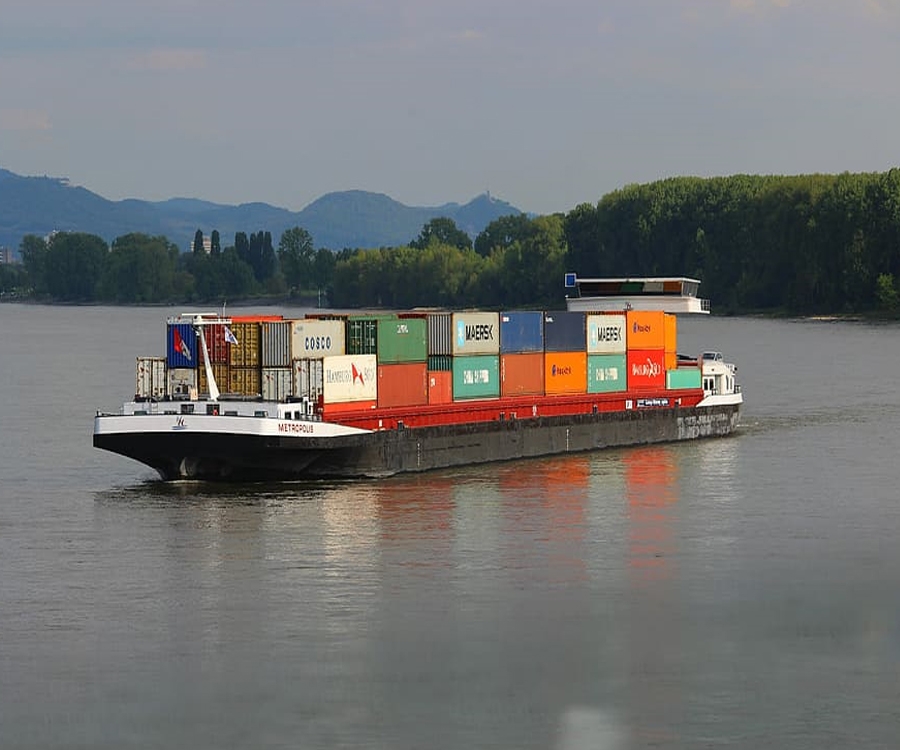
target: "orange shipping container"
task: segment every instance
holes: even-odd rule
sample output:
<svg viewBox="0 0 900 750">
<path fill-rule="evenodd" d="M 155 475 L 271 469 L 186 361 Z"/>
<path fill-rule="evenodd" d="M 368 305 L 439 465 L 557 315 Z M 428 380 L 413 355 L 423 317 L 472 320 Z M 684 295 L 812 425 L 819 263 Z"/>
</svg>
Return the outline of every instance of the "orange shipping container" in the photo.
<svg viewBox="0 0 900 750">
<path fill-rule="evenodd" d="M 323 404 L 322 411 L 325 420 L 332 416 L 354 412 L 371 410 L 376 408 L 378 402 L 371 400 L 366 400 L 362 401 L 353 401 Z"/>
<path fill-rule="evenodd" d="M 546 352 L 544 359 L 544 372 L 545 394 L 550 395 L 577 394 L 587 393 L 587 352 Z"/>
<path fill-rule="evenodd" d="M 665 314 L 664 326 L 665 330 L 664 348 L 666 352 L 676 353 L 677 349 L 677 319 L 675 315 L 671 314 Z"/>
<path fill-rule="evenodd" d="M 453 402 L 452 391 L 452 371 L 448 370 L 435 371 L 433 370 L 428 372 L 428 403 L 433 405 L 436 404 L 448 404 Z"/>
<path fill-rule="evenodd" d="M 665 369 L 668 370 L 673 370 L 677 368 L 677 355 L 675 351 L 666 350 L 664 353 Z"/>
<path fill-rule="evenodd" d="M 541 351 L 536 353 L 505 354 L 500 357 L 501 396 L 540 395 L 544 394 L 544 355 Z"/>
<path fill-rule="evenodd" d="M 665 373 L 665 353 L 661 348 L 651 350 L 628 350 L 627 355 L 627 385 L 629 390 L 665 389 L 666 378 Z"/>
<path fill-rule="evenodd" d="M 665 346 L 665 313 L 661 311 L 631 310 L 626 313 L 626 341 L 628 350 L 647 350 L 656 349 L 663 350 Z"/>
<path fill-rule="evenodd" d="M 428 403 L 427 366 L 425 362 L 415 362 L 413 363 L 388 364 L 378 365 L 377 405 L 381 408 L 387 408 L 401 406 L 423 405 Z"/>
</svg>

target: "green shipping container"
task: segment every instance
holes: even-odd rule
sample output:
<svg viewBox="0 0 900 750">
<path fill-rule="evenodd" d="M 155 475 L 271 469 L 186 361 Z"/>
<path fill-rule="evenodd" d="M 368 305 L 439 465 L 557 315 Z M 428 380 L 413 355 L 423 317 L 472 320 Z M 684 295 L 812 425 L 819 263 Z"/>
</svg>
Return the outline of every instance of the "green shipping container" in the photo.
<svg viewBox="0 0 900 750">
<path fill-rule="evenodd" d="M 701 386 L 701 372 L 699 368 L 681 368 L 674 370 L 668 370 L 666 373 L 666 388 L 671 390 L 690 389 L 699 389 Z"/>
<path fill-rule="evenodd" d="M 477 355 L 473 356 L 453 356 L 453 371 L 452 391 L 454 401 L 470 399 L 489 398 L 497 398 L 500 394 L 499 355 Z"/>
<path fill-rule="evenodd" d="M 366 315 L 364 316 L 351 316 L 347 319 L 346 328 L 346 355 L 378 354 L 378 320 L 395 317 L 392 315 Z"/>
<path fill-rule="evenodd" d="M 627 387 L 627 375 L 626 354 L 599 354 L 597 355 L 589 355 L 587 359 L 588 373 L 588 393 L 608 393 L 625 391 Z"/>
<path fill-rule="evenodd" d="M 377 359 L 379 364 L 426 362 L 428 356 L 427 337 L 427 320 L 423 317 L 418 318 L 407 318 L 385 319 L 377 321 Z"/>
<path fill-rule="evenodd" d="M 427 361 L 429 371 L 452 371 L 453 367 L 452 366 L 453 358 L 449 355 L 429 355 Z"/>
</svg>

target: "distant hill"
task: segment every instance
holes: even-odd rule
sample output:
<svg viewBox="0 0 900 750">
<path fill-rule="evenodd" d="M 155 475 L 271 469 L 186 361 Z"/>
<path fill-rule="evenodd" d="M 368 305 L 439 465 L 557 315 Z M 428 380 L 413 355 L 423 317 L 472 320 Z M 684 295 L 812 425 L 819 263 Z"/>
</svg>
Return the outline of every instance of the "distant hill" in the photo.
<svg viewBox="0 0 900 750">
<path fill-rule="evenodd" d="M 45 236 L 52 231 L 82 231 L 101 236 L 108 242 L 131 231 L 165 236 L 184 250 L 188 249 L 198 228 L 208 235 L 214 230 L 219 230 L 223 246 L 232 244 L 235 232 L 270 231 L 276 245 L 283 231 L 298 225 L 313 236 L 315 246 L 339 250 L 344 248 L 393 246 L 405 244 L 416 238 L 424 225 L 435 217 L 448 217 L 473 238 L 491 222 L 499 217 L 523 212 L 504 201 L 484 193 L 465 204 L 450 203 L 434 207 L 409 207 L 381 194 L 356 190 L 328 193 L 297 212 L 261 203 L 225 205 L 192 198 L 178 198 L 157 202 L 132 199 L 110 201 L 82 187 L 71 186 L 65 178 L 21 176 L 0 167 L 0 245 L 17 250 L 26 234 Z"/>
</svg>

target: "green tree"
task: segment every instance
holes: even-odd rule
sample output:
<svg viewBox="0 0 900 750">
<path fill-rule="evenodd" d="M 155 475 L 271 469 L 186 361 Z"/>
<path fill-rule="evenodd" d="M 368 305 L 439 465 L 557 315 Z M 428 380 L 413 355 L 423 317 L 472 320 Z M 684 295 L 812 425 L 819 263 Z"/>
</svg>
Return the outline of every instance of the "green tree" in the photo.
<svg viewBox="0 0 900 750">
<path fill-rule="evenodd" d="M 313 246 L 313 239 L 307 230 L 298 226 L 287 230 L 282 234 L 278 246 L 277 257 L 288 288 L 293 292 L 301 290 L 304 284 L 308 284 L 313 280 L 314 260 L 316 256 Z"/>
<path fill-rule="evenodd" d="M 146 303 L 171 300 L 175 298 L 176 282 L 179 255 L 178 248 L 163 236 L 153 237 L 138 233 L 133 233 L 117 238 L 112 244 L 99 286 L 98 295 L 101 299 L 117 302 Z"/>
<path fill-rule="evenodd" d="M 211 234 L 211 255 L 217 256 L 221 254 L 221 246 L 220 235 L 218 230 L 213 230 Z"/>
<path fill-rule="evenodd" d="M 451 245 L 463 250 L 472 248 L 471 238 L 464 232 L 458 228 L 452 219 L 445 217 L 436 217 L 425 224 L 417 239 L 411 242 L 409 246 L 420 250 L 424 249 L 433 242 Z"/>
<path fill-rule="evenodd" d="M 25 235 L 20 244 L 20 249 L 26 281 L 35 295 L 39 297 L 48 293 L 48 245 L 44 239 L 36 235 Z"/>
<path fill-rule="evenodd" d="M 197 229 L 195 233 L 194 239 L 192 245 L 192 252 L 195 254 L 199 254 L 204 253 L 203 233 L 201 229 Z"/>
</svg>

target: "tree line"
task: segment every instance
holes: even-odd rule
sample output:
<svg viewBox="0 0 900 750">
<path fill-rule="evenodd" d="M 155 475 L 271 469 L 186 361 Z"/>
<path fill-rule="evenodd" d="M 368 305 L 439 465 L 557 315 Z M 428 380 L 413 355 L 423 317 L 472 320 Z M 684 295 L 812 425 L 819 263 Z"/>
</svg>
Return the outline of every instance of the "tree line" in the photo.
<svg viewBox="0 0 900 750">
<path fill-rule="evenodd" d="M 190 253 L 182 253 L 165 238 L 130 233 L 107 246 L 99 237 L 78 233 L 63 233 L 44 239 L 29 235 L 22 241 L 22 267 L 0 267 L 0 290 L 25 287 L 37 298 L 65 301 L 141 302 L 234 300 L 259 295 L 275 296 L 327 289 L 329 303 L 336 307 L 480 306 L 487 307 L 557 306 L 563 302 L 562 275 L 571 270 L 583 277 L 689 276 L 702 280 L 702 292 L 721 312 L 774 311 L 790 313 L 896 311 L 900 305 L 900 169 L 881 173 L 787 176 L 680 177 L 625 187 L 604 196 L 597 204 L 581 204 L 570 212 L 543 216 L 510 215 L 493 221 L 473 240 L 448 218 L 432 219 L 408 245 L 372 249 L 317 250 L 309 233 L 298 226 L 285 232 L 275 248 L 270 232 L 236 233 L 233 245 L 223 248 L 215 230 L 208 249 L 199 230 Z"/>
</svg>

